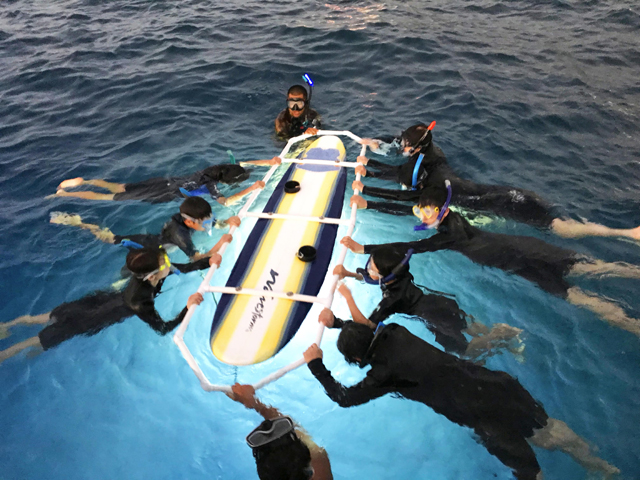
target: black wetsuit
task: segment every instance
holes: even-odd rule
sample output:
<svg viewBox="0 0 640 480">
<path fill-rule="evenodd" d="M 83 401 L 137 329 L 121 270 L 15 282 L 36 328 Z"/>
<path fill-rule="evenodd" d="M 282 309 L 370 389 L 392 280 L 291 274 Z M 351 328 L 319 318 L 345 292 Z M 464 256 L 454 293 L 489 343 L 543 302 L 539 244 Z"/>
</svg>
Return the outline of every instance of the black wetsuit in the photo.
<svg viewBox="0 0 640 480">
<path fill-rule="evenodd" d="M 453 422 L 473 429 L 489 452 L 514 471 L 516 478 L 523 480 L 534 480 L 540 469 L 535 454 L 526 439 L 533 435 L 535 429 L 543 428 L 547 424 L 548 416 L 542 407 L 515 378 L 502 371 L 493 371 L 443 352 L 410 333 L 406 328 L 396 324 L 389 324 L 379 331 L 374 339 L 364 360 L 371 368 L 364 380 L 353 386 L 347 388 L 335 380 L 319 358 L 309 362 L 308 367 L 323 386 L 328 396 L 342 407 L 360 405 L 389 393 L 396 393 L 405 398 L 423 403 Z"/>
<path fill-rule="evenodd" d="M 275 123 L 281 128 L 275 132 L 278 136 L 286 140 L 301 135 L 309 128 L 321 129 L 320 115 L 315 110 L 305 107 L 305 111 L 300 117 L 296 118 L 292 117 L 287 109 L 283 110 L 278 116 Z"/>
<path fill-rule="evenodd" d="M 204 194 L 209 194 L 214 200 L 222 196 L 217 186 L 218 180 L 211 178 L 208 172 L 212 167 L 209 168 L 190 175 L 179 177 L 154 178 L 134 183 L 129 183 L 125 184 L 125 192 L 114 194 L 114 200 L 118 201 L 125 200 L 138 200 L 153 203 L 163 203 L 172 201 L 179 198 L 184 198 L 184 196 L 180 191 L 180 187 L 190 192 L 203 188 Z"/>
<path fill-rule="evenodd" d="M 459 177 L 454 173 L 441 149 L 431 143 L 426 147 L 412 156 L 407 163 L 399 166 L 386 166 L 379 175 L 375 170 L 369 176 L 393 179 L 406 185 L 410 185 L 414 168 L 420 153 L 424 154 L 419 173 L 420 184 L 416 190 L 395 190 L 364 186 L 363 194 L 385 199 L 417 203 L 422 189 L 433 185 L 444 188 L 444 180 L 450 180 L 452 187 L 452 204 L 468 209 L 485 212 L 489 212 L 543 229 L 549 228 L 554 219 L 558 217 L 551 205 L 533 192 L 509 186 L 479 184 Z M 388 202 L 368 202 L 367 208 L 394 214 L 410 214 L 412 208 Z M 377 169 L 378 164 L 386 165 L 376 161 L 372 166 Z M 372 161 L 367 164 L 368 169 Z"/>
<path fill-rule="evenodd" d="M 414 249 L 414 253 L 432 252 L 445 249 L 457 251 L 479 264 L 497 268 L 519 275 L 535 283 L 543 290 L 566 299 L 568 289 L 572 286 L 564 278 L 574 264 L 583 261 L 590 261 L 588 257 L 579 255 L 573 251 L 561 248 L 532 237 L 500 234 L 483 231 L 470 225 L 468 221 L 456 212 L 450 211 L 439 226 L 435 235 L 418 241 L 385 245 L 406 251 L 410 248 Z M 380 245 L 365 245 L 363 253 L 369 253 Z"/>
<path fill-rule="evenodd" d="M 159 282 L 155 287 L 139 278 L 133 277 L 123 292 L 97 292 L 86 296 L 78 300 L 60 305 L 51 311 L 50 318 L 53 322 L 40 331 L 38 335 L 42 347 L 46 350 L 52 348 L 77 335 L 94 335 L 107 327 L 121 322 L 127 318 L 136 315 L 158 333 L 164 335 L 174 329 L 182 320 L 187 311 L 186 306 L 175 319 L 168 322 L 164 322 L 154 307 L 154 299 L 160 292 L 164 279 Z M 171 264 L 183 273 L 209 268 L 209 258 L 186 264 Z"/>
<path fill-rule="evenodd" d="M 461 355 L 465 353 L 468 345 L 468 341 L 462 332 L 467 328 L 467 314 L 461 310 L 455 300 L 437 294 L 426 294 L 413 283 L 413 276 L 407 272 L 398 277 L 393 283 L 382 285 L 383 298 L 376 308 L 368 318 L 372 322 L 376 324 L 397 313 L 418 317 L 435 336 L 435 340 L 444 347 L 445 351 Z"/>
<path fill-rule="evenodd" d="M 161 246 L 174 245 L 184 252 L 189 257 L 193 257 L 197 251 L 192 241 L 191 236 L 194 230 L 185 225 L 183 217 L 179 214 L 175 214 L 171 218 L 163 227 L 160 234 L 143 234 L 121 235 L 115 235 L 114 240 L 114 244 L 119 245 L 126 239 L 139 244 L 144 247 L 157 248 Z"/>
</svg>

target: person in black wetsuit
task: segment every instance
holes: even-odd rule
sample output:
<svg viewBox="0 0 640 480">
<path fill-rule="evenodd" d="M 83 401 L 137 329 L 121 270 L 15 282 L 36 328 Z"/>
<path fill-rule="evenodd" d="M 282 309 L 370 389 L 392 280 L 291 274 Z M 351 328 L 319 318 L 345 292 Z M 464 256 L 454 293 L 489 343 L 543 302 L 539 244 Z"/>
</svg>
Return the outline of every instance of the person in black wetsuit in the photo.
<svg viewBox="0 0 640 480">
<path fill-rule="evenodd" d="M 640 279 L 640 267 L 623 263 L 608 263 L 555 246 L 533 237 L 505 235 L 483 231 L 473 226 L 459 214 L 448 209 L 447 193 L 443 187 L 431 186 L 423 189 L 419 203 L 414 209 L 424 225 L 437 227 L 437 234 L 419 241 L 386 244 L 391 247 L 406 251 L 411 248 L 415 253 L 430 252 L 447 249 L 459 252 L 478 264 L 497 268 L 519 275 L 552 294 L 566 299 L 571 303 L 589 309 L 611 324 L 640 336 L 640 320 L 628 317 L 621 307 L 592 293 L 585 292 L 569 283 L 567 277 L 574 275 L 606 275 Z M 360 245 L 348 236 L 340 241 L 355 253 L 371 253 L 378 245 Z"/>
<path fill-rule="evenodd" d="M 109 229 L 93 224 L 84 223 L 79 215 L 72 215 L 61 212 L 52 212 L 50 223 L 73 226 L 88 230 L 98 239 L 106 243 L 124 246 L 128 248 L 152 247 L 157 248 L 161 246 L 175 245 L 193 261 L 201 259 L 219 251 L 224 243 L 230 243 L 232 239 L 231 234 L 224 234 L 218 242 L 206 253 L 199 253 L 196 249 L 191 238 L 194 231 L 209 231 L 214 224 L 221 227 L 228 225 L 238 227 L 241 222 L 239 217 L 233 216 L 226 220 L 215 220 L 210 204 L 201 197 L 189 197 L 181 204 L 179 213 L 174 215 L 163 227 L 160 234 L 148 234 L 114 235 Z"/>
<path fill-rule="evenodd" d="M 286 140 L 304 134 L 315 135 L 321 127 L 320 117 L 318 113 L 310 107 L 310 99 L 308 99 L 307 91 L 305 87 L 301 85 L 295 85 L 290 87 L 287 93 L 287 108 L 280 112 L 275 121 L 275 131 L 277 137 Z"/>
<path fill-rule="evenodd" d="M 583 223 L 567 218 L 560 218 L 552 205 L 531 191 L 509 186 L 479 184 L 459 177 L 454 173 L 441 149 L 433 144 L 431 129 L 423 124 L 417 124 L 405 130 L 399 138 L 384 138 L 409 158 L 403 165 L 392 165 L 358 156 L 358 162 L 368 165 L 366 169 L 360 165 L 355 172 L 372 177 L 392 180 L 401 184 L 409 190 L 396 190 L 365 186 L 360 181 L 354 181 L 353 188 L 367 195 L 387 200 L 383 202 L 371 202 L 359 196 L 352 197 L 352 204 L 357 204 L 359 208 L 366 208 L 396 215 L 410 214 L 411 208 L 401 203 L 393 203 L 388 200 L 405 201 L 416 203 L 423 188 L 434 185 L 442 185 L 446 178 L 451 182 L 455 193 L 451 203 L 464 209 L 491 213 L 552 232 L 562 237 L 583 237 L 588 236 L 623 237 L 640 240 L 640 227 L 629 229 L 615 229 L 589 222 Z M 363 143 L 374 149 L 379 148 L 380 140 L 363 139 Z"/>
<path fill-rule="evenodd" d="M 456 424 L 471 428 L 489 452 L 513 470 L 515 477 L 521 480 L 533 480 L 542 478 L 541 471 L 531 444 L 548 449 L 560 449 L 571 456 L 585 468 L 608 475 L 619 473 L 618 469 L 592 454 L 587 443 L 561 421 L 549 417 L 544 409 L 516 379 L 502 371 L 493 371 L 441 351 L 411 333 L 398 324 L 380 325 L 375 332 L 368 326 L 335 318 L 329 309 L 321 311 L 319 321 L 329 328 L 341 328 L 337 346 L 348 363 L 371 367 L 365 378 L 356 385 L 345 387 L 334 379 L 323 363 L 322 352 L 315 343 L 303 354 L 311 372 L 322 385 L 330 398 L 343 408 L 363 404 L 387 394 L 394 393 L 404 398 L 423 403 Z"/>
<path fill-rule="evenodd" d="M 86 180 L 80 177 L 61 181 L 56 194 L 51 197 L 72 197 L 93 200 L 120 201 L 129 200 L 137 200 L 152 203 L 163 203 L 187 196 L 209 195 L 219 203 L 228 206 L 255 190 L 264 188 L 264 182 L 258 181 L 249 187 L 228 197 L 223 197 L 217 187 L 218 183 L 235 184 L 247 179 L 249 174 L 242 166 L 233 164 L 225 164 L 212 166 L 190 175 L 178 177 L 160 177 L 134 183 L 114 183 L 99 179 Z M 107 190 L 111 193 L 99 193 L 92 191 L 67 191 L 66 189 L 77 187 L 84 185 L 90 185 Z M 279 157 L 275 157 L 270 160 L 260 160 L 249 162 L 241 162 L 245 164 L 266 165 L 273 165 L 281 163 Z"/>
<path fill-rule="evenodd" d="M 38 335 L 16 344 L 0 352 L 0 363 L 27 348 L 35 347 L 48 350 L 77 335 L 94 335 L 106 328 L 135 315 L 161 335 L 165 335 L 181 323 L 190 306 L 200 304 L 203 300 L 202 295 L 197 293 L 190 296 L 185 307 L 176 318 L 170 321 L 164 321 L 154 307 L 155 298 L 160 292 L 166 278 L 175 268 L 183 273 L 205 269 L 214 264 L 219 265 L 221 261 L 219 253 L 188 264 L 171 264 L 163 248 L 146 248 L 129 252 L 127 256 L 127 268 L 132 272 L 133 276 L 124 291 L 103 291 L 94 293 L 77 300 L 60 305 L 48 313 L 33 316 L 27 315 L 1 325 L 3 331 L 6 336 L 10 327 L 21 324 L 49 324 L 40 331 Z"/>
<path fill-rule="evenodd" d="M 351 277 L 364 280 L 372 284 L 379 284 L 383 294 L 382 300 L 368 317 L 364 316 L 358 307 L 348 287 L 341 283 L 338 287 L 338 292 L 345 298 L 354 321 L 367 325 L 375 329 L 378 324 L 394 314 L 403 314 L 412 316 L 423 322 L 429 331 L 435 335 L 435 341 L 444 347 L 445 351 L 476 360 L 488 354 L 492 354 L 492 350 L 504 347 L 519 355 L 524 350 L 524 346 L 518 337 L 522 330 L 505 324 L 495 324 L 490 331 L 483 323 L 474 320 L 464 312 L 453 298 L 448 298 L 443 294 L 429 293 L 425 294 L 414 282 L 414 278 L 409 271 L 409 258 L 411 254 L 389 247 L 383 246 L 373 250 L 365 269 L 358 269 L 358 273 L 349 272 L 341 265 L 337 266 L 334 271 L 340 278 Z M 469 342 L 465 336 L 465 333 L 474 338 Z"/>
</svg>

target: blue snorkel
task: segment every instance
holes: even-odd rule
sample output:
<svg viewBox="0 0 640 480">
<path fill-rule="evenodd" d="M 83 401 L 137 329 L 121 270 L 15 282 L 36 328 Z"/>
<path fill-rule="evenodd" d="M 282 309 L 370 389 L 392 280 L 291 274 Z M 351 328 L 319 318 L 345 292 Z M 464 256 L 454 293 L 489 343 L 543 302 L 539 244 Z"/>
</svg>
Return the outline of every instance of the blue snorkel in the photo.
<svg viewBox="0 0 640 480">
<path fill-rule="evenodd" d="M 413 227 L 414 231 L 420 231 L 430 229 L 437 229 L 441 222 L 445 214 L 448 209 L 452 196 L 452 190 L 450 181 L 445 179 L 445 185 L 447 189 L 447 198 L 435 222 L 430 225 L 426 225 L 425 222 Z"/>
<path fill-rule="evenodd" d="M 396 279 L 397 276 L 404 267 L 408 264 L 410 259 L 414 252 L 414 249 L 409 249 L 401 263 L 396 266 L 389 275 L 386 276 L 375 281 L 369 274 L 369 268 L 371 260 L 371 255 L 366 264 L 364 269 L 360 268 L 357 269 L 357 273 L 361 274 L 364 280 L 367 284 L 376 285 L 383 285 L 392 281 Z"/>
<path fill-rule="evenodd" d="M 306 73 L 302 75 L 303 80 L 309 85 L 309 94 L 307 104 L 307 108 L 310 108 L 314 82 L 313 81 L 307 73 Z"/>
<path fill-rule="evenodd" d="M 424 154 L 421 153 L 418 158 L 417 160 L 413 171 L 412 180 L 411 190 L 415 191 L 417 186 L 418 175 L 421 164 L 424 158 Z"/>
</svg>

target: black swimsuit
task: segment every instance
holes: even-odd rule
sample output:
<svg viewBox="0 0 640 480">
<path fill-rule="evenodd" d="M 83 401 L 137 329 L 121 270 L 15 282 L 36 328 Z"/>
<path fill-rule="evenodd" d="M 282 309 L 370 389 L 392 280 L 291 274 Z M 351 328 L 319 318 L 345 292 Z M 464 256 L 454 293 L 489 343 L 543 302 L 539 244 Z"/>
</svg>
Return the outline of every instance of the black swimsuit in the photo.
<svg viewBox="0 0 640 480">
<path fill-rule="evenodd" d="M 519 275 L 535 283 L 543 290 L 566 299 L 568 289 L 572 286 L 564 278 L 574 264 L 581 261 L 590 261 L 587 257 L 582 258 L 575 252 L 552 245 L 532 237 L 500 234 L 483 231 L 470 225 L 468 221 L 456 212 L 449 211 L 433 236 L 419 241 L 387 244 L 404 252 L 410 248 L 414 249 L 414 253 L 432 252 L 447 249 L 460 252 L 478 264 L 498 268 Z M 380 245 L 365 245 L 363 253 L 369 253 Z"/>
<path fill-rule="evenodd" d="M 461 310 L 455 300 L 437 294 L 426 294 L 413 283 L 413 276 L 407 272 L 392 283 L 382 286 L 383 294 L 383 299 L 369 317 L 370 321 L 376 324 L 397 313 L 418 317 L 435 336 L 435 340 L 444 347 L 445 351 L 461 355 L 465 353 L 468 345 L 468 341 L 462 332 L 467 328 L 467 314 Z"/>
<path fill-rule="evenodd" d="M 320 116 L 314 109 L 306 109 L 306 111 L 301 117 L 295 118 L 290 115 L 288 109 L 284 109 L 278 116 L 276 122 L 282 127 L 280 131 L 276 133 L 285 140 L 301 135 L 309 128 L 321 129 Z"/>
<path fill-rule="evenodd" d="M 328 396 L 342 407 L 359 405 L 389 393 L 396 393 L 405 398 L 423 403 L 456 424 L 472 428 L 489 452 L 494 455 L 504 464 L 513 469 L 516 477 L 523 480 L 534 480 L 540 469 L 535 454 L 526 439 L 534 435 L 534 430 L 542 428 L 547 424 L 548 416 L 543 408 L 516 379 L 504 372 L 491 370 L 443 352 L 410 333 L 406 328 L 396 324 L 388 324 L 375 336 L 364 362 L 372 367 L 362 382 L 347 388 L 335 380 L 319 358 L 308 363 L 308 367 L 323 386 Z M 337 327 L 343 323 L 338 320 Z"/>
<path fill-rule="evenodd" d="M 121 322 L 127 318 L 136 315 L 157 332 L 164 335 L 174 329 L 182 320 L 187 312 L 186 306 L 174 320 L 165 322 L 154 308 L 154 299 L 160 292 L 165 279 L 159 282 L 155 287 L 139 278 L 133 277 L 123 292 L 97 292 L 86 296 L 78 300 L 62 304 L 51 311 L 50 318 L 53 322 L 41 330 L 38 336 L 43 349 L 50 349 L 77 335 L 94 335 L 107 327 Z M 209 268 L 209 258 L 187 264 L 172 264 L 183 273 Z"/>
<path fill-rule="evenodd" d="M 531 191 L 508 186 L 479 184 L 459 177 L 451 169 L 443 152 L 432 144 L 422 150 L 424 157 L 421 163 L 420 172 L 424 177 L 421 183 L 422 188 L 429 186 L 444 186 L 444 180 L 450 180 L 452 187 L 452 204 L 468 209 L 492 213 L 540 228 L 549 228 L 558 214 L 554 212 L 553 206 Z M 363 194 L 385 199 L 417 203 L 422 189 L 403 191 L 364 186 Z M 389 167 L 381 176 L 373 173 L 372 177 L 392 178 L 394 174 L 397 182 L 402 183 L 400 176 L 402 172 L 404 179 L 410 178 L 420 153 L 415 153 L 405 165 Z M 368 202 L 368 208 L 391 214 L 411 214 L 411 209 L 403 205 L 395 205 L 388 202 Z M 378 168 L 379 162 L 374 162 L 374 168 Z"/>
<path fill-rule="evenodd" d="M 124 240 L 129 240 L 145 247 L 154 248 L 159 248 L 160 246 L 175 245 L 189 257 L 193 257 L 197 252 L 190 235 L 195 231 L 185 225 L 183 217 L 179 214 L 175 214 L 171 218 L 163 227 L 160 234 L 143 234 L 121 235 L 115 235 L 114 244 L 121 244 Z"/>
<path fill-rule="evenodd" d="M 129 183 L 125 184 L 125 191 L 114 195 L 114 200 L 118 201 L 127 200 L 138 200 L 153 203 L 163 203 L 172 201 L 179 198 L 184 198 L 183 194 L 179 191 L 181 187 L 189 191 L 195 190 L 204 186 L 212 198 L 216 199 L 222 196 L 217 187 L 217 181 L 210 178 L 203 170 L 190 175 L 181 177 L 154 178 L 134 183 Z"/>
</svg>

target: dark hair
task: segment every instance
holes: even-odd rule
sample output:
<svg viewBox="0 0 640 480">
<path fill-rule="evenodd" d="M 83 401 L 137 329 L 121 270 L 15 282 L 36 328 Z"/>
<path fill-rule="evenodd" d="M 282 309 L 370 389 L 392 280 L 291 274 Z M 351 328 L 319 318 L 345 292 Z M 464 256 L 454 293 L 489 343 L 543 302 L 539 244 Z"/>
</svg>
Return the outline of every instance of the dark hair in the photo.
<svg viewBox="0 0 640 480">
<path fill-rule="evenodd" d="M 211 181 L 230 184 L 231 183 L 237 183 L 242 181 L 249 177 L 249 173 L 244 168 L 239 165 L 231 164 L 226 164 L 222 165 L 215 165 L 207 168 L 201 173 Z"/>
<path fill-rule="evenodd" d="M 432 134 L 430 130 L 425 136 L 428 126 L 423 123 L 419 123 L 406 129 L 401 135 L 401 139 L 404 140 L 407 146 L 412 146 L 413 148 L 420 147 L 428 146 L 431 142 L 432 138 Z"/>
<path fill-rule="evenodd" d="M 382 246 L 374 249 L 371 254 L 373 261 L 382 277 L 385 277 L 392 273 L 393 269 L 397 267 L 404 259 L 407 253 L 390 246 Z M 408 264 L 401 271 L 408 271 Z"/>
<path fill-rule="evenodd" d="M 358 364 L 363 360 L 368 349 L 373 339 L 374 333 L 372 329 L 365 325 L 353 322 L 345 322 L 337 341 L 337 348 L 344 356 L 347 362 L 351 364 Z"/>
<path fill-rule="evenodd" d="M 308 96 L 307 90 L 304 86 L 300 85 L 294 85 L 289 88 L 289 89 L 287 93 L 287 96 L 292 95 L 303 95 L 305 100 L 307 100 L 307 94 Z"/>
<path fill-rule="evenodd" d="M 420 195 L 419 204 L 420 207 L 434 206 L 439 208 L 443 207 L 446 201 L 447 197 L 447 192 L 446 188 L 443 184 L 438 186 L 432 185 L 424 189 Z"/>
<path fill-rule="evenodd" d="M 310 451 L 307 446 L 293 433 L 292 433 L 284 437 L 266 445 L 253 449 L 253 454 L 256 461 L 257 471 L 258 475 L 261 480 L 308 480 L 308 476 L 305 471 L 310 465 L 311 459 Z M 260 426 L 267 430 L 271 427 L 271 420 L 264 420 Z"/>
<path fill-rule="evenodd" d="M 212 215 L 212 210 L 210 204 L 205 200 L 201 197 L 189 197 L 181 204 L 180 209 L 180 213 L 184 214 L 196 220 L 204 219 Z"/>
<path fill-rule="evenodd" d="M 126 258 L 126 266 L 135 276 L 144 276 L 156 270 L 160 265 L 160 257 L 167 252 L 162 248 L 149 248 L 147 247 L 142 249 L 132 250 L 129 252 Z"/>
</svg>

